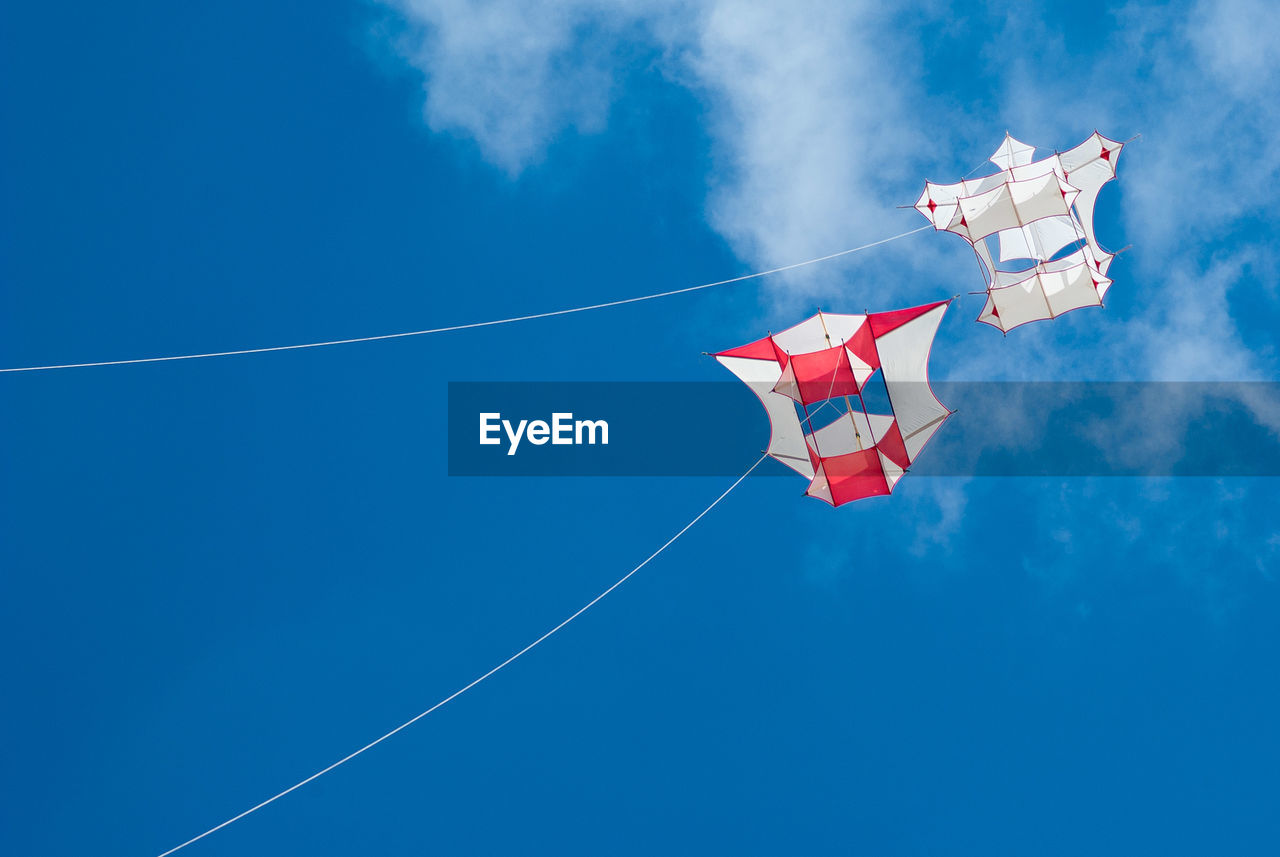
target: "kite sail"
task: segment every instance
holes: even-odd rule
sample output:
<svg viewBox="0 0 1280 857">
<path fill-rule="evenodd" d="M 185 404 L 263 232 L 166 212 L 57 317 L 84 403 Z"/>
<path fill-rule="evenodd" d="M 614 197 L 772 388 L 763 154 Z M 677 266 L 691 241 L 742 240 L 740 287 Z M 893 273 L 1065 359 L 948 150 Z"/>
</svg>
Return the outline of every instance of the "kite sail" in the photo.
<svg viewBox="0 0 1280 857">
<path fill-rule="evenodd" d="M 714 354 L 716 359 L 750 387 L 763 404 L 772 426 L 767 454 L 811 481 L 806 493 L 835 506 L 867 497 L 890 494 L 929 440 L 952 412 L 936 398 L 928 382 L 928 356 L 949 300 L 897 311 L 860 315 L 819 313 L 798 325 L 743 346 Z M 879 369 L 892 413 L 887 415 L 868 413 L 862 394 Z"/>
<path fill-rule="evenodd" d="M 1095 133 L 1071 150 L 1035 160 L 1033 147 L 1008 136 L 989 160 L 999 168 L 994 174 L 949 184 L 928 183 L 914 207 L 938 230 L 958 234 L 974 248 L 985 280 L 987 300 L 977 320 L 1006 332 L 1030 321 L 1053 319 L 1069 310 L 1100 305 L 1112 281 L 1105 275 L 1115 254 L 1106 251 L 1098 244 L 1092 220 L 1100 188 L 1116 176 L 1116 163 L 1124 144 Z"/>
</svg>

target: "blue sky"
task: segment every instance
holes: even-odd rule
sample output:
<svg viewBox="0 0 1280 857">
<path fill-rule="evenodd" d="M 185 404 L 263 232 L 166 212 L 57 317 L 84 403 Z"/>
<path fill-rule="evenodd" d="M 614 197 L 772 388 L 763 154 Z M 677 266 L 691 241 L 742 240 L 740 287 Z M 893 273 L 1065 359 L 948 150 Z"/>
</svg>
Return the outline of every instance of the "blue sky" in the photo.
<svg viewBox="0 0 1280 857">
<path fill-rule="evenodd" d="M 1134 142 L 1101 198 L 1097 229 L 1104 245 L 1133 247 L 1114 264 L 1108 306 L 1001 335 L 975 323 L 976 298 L 955 305 L 932 352 L 935 377 L 959 379 L 1276 380 L 1276 227 L 1269 200 L 1280 166 L 1276 11 L 1266 4 L 978 6 L 959 19 L 942 3 L 887 14 L 876 4 L 613 4 L 576 0 L 530 12 L 518 3 L 89 4 L 8 6 L 1 28 L 0 366 L 19 366 L 244 348 L 375 334 L 593 303 L 714 280 L 843 249 L 920 225 L 910 210 L 923 179 L 953 180 L 979 164 L 1004 135 L 1064 149 L 1094 130 Z M 1276 680 L 1280 487 L 1269 479 L 907 479 L 894 496 L 830 510 L 789 479 L 751 479 L 650 568 L 525 660 L 348 766 L 188 849 L 187 854 L 1179 854 L 1275 852 L 1280 693 Z M 812 312 L 896 308 L 979 288 L 960 240 L 928 232 L 801 273 L 591 314 L 433 337 L 237 358 L 0 376 L 0 628 L 5 748 L 0 850 L 15 854 L 156 854 L 267 797 L 427 707 L 532 640 L 648 555 L 727 486 L 726 479 L 459 479 L 446 476 L 444 391 L 453 380 L 725 380 L 703 351 L 733 346 Z"/>
</svg>

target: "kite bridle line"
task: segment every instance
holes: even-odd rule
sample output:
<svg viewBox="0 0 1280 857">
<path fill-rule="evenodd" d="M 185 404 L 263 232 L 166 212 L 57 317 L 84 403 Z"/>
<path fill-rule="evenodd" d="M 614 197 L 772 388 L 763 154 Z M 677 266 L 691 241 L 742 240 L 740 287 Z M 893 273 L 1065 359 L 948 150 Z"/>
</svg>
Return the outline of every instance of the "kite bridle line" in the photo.
<svg viewBox="0 0 1280 857">
<path fill-rule="evenodd" d="M 395 735 L 481 683 L 521 657 L 562 629 L 611 593 L 662 553 L 720 503 L 762 463 L 771 456 L 766 452 L 701 512 L 644 560 L 611 585 L 557 625 L 485 673 L 409 720 L 337 761 L 271 797 L 192 838 L 162 853 L 157 857 L 167 857 L 257 811 L 326 774 Z"/>
<path fill-rule="evenodd" d="M 436 334 L 528 321 L 608 308 L 678 295 L 763 277 L 842 257 L 878 246 L 933 228 L 931 224 L 869 243 L 823 256 L 723 280 L 646 295 L 589 305 L 519 316 L 420 330 L 308 343 L 203 353 L 117 360 L 6 368 L 0 368 L 0 373 L 27 372 L 164 362 L 308 349 Z"/>
</svg>

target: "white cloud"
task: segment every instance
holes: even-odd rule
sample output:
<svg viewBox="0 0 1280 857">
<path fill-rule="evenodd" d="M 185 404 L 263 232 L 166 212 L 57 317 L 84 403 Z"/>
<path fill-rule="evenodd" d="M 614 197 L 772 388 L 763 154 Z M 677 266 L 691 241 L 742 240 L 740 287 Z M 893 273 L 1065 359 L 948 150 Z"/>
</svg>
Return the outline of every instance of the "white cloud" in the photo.
<svg viewBox="0 0 1280 857">
<path fill-rule="evenodd" d="M 717 171 L 709 179 L 708 219 L 742 258 L 764 267 L 825 254 L 919 225 L 912 213 L 893 210 L 896 203 L 913 201 L 922 163 L 937 157 L 919 119 L 910 115 L 909 78 L 886 70 L 912 66 L 913 41 L 901 39 L 879 4 L 868 2 L 833 4 L 807 0 L 787 5 L 724 0 L 688 8 L 660 0 L 623 5 L 594 0 L 567 0 L 534 6 L 505 0 L 480 4 L 447 0 L 396 0 L 408 26 L 396 42 L 399 53 L 424 75 L 426 121 L 433 130 L 460 134 L 475 141 L 486 158 L 513 177 L 540 160 L 549 144 L 566 131 L 589 133 L 603 129 L 622 66 L 638 52 L 654 53 L 662 74 L 705 99 Z M 776 279 L 806 294 L 830 285 L 830 269 L 801 271 Z M 953 251 L 919 239 L 910 249 L 890 246 L 881 251 L 901 264 Z"/>
<path fill-rule="evenodd" d="M 712 131 L 721 157 L 721 174 L 715 177 L 709 207 L 709 220 L 744 257 L 762 265 L 821 255 L 850 245 L 852 235 L 869 241 L 890 234 L 898 224 L 917 226 L 911 217 L 886 215 L 893 202 L 914 200 L 910 190 L 919 174 L 917 159 L 930 143 L 909 115 L 902 79 L 886 72 L 896 37 L 877 12 L 881 4 L 832 3 L 770 4 L 721 1 L 705 16 L 690 63 L 695 78 L 713 106 Z M 812 285 L 815 271 L 790 278 L 791 285 Z"/>
<path fill-rule="evenodd" d="M 559 0 L 537 4 L 506 1 L 478 3 L 461 0 L 396 0 L 393 4 L 403 16 L 408 28 L 396 38 L 397 51 L 426 77 L 424 116 L 432 130 L 462 134 L 475 140 L 485 157 L 514 177 L 542 157 L 548 145 L 567 128 L 592 134 L 604 129 L 613 95 L 620 46 L 626 43 L 641 16 L 663 14 L 665 3 L 624 7 L 592 0 Z"/>
</svg>

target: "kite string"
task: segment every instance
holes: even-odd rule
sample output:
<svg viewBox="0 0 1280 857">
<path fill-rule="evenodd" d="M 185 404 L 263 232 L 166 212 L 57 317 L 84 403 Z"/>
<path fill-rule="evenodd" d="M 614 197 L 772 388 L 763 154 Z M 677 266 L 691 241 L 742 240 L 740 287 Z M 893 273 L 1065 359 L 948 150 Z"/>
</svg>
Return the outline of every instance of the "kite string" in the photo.
<svg viewBox="0 0 1280 857">
<path fill-rule="evenodd" d="M 208 836 L 261 809 L 353 759 L 405 729 L 481 683 L 521 657 L 555 634 L 595 605 L 656 558 L 711 511 L 754 471 L 769 456 L 766 452 L 743 474 L 701 512 L 642 562 L 557 625 L 485 673 L 417 715 L 355 751 L 269 798 L 157 856 L 166 857 Z"/>
<path fill-rule="evenodd" d="M 526 315 L 421 330 L 317 342 L 214 352 L 104 361 L 7 368 L 0 368 L 0 373 L 10 373 L 176 361 L 306 349 L 385 340 L 450 332 L 533 320 L 577 313 L 668 297 L 771 275 L 852 254 L 900 239 L 934 227 L 931 224 L 856 247 L 808 260 L 723 280 L 646 295 L 589 305 Z"/>
</svg>

